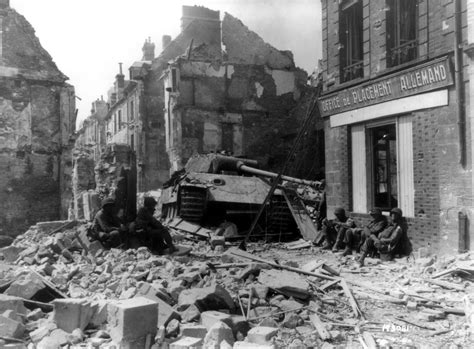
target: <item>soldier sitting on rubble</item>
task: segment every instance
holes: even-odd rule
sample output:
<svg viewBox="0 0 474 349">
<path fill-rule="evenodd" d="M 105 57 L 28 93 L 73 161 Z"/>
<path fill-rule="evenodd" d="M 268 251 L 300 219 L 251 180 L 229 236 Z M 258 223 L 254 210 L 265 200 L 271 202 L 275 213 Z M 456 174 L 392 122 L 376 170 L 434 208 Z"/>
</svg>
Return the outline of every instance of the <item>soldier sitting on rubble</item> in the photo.
<svg viewBox="0 0 474 349">
<path fill-rule="evenodd" d="M 156 251 L 160 254 L 165 253 L 172 253 L 177 250 L 173 243 L 172 238 L 167 228 L 165 227 L 153 216 L 157 202 L 153 197 L 144 197 L 144 206 L 139 209 L 135 222 L 135 231 L 139 239 L 152 250 Z"/>
<path fill-rule="evenodd" d="M 368 212 L 372 218 L 368 225 L 363 228 L 359 228 L 347 229 L 344 240 L 346 247 L 342 255 L 345 256 L 352 254 L 352 250 L 354 247 L 358 253 L 361 247 L 364 243 L 366 239 L 373 235 L 377 236 L 387 227 L 388 223 L 387 218 L 383 215 L 381 210 L 378 208 L 374 208 Z"/>
<path fill-rule="evenodd" d="M 347 217 L 344 209 L 339 207 L 335 209 L 334 214 L 336 218 L 331 220 L 325 219 L 323 220 L 322 225 L 323 225 L 322 232 L 325 241 L 323 247 L 323 248 L 328 250 L 332 248 L 332 252 L 337 252 L 339 248 L 341 248 L 343 244 L 343 240 L 345 236 L 347 230 L 355 227 L 355 223 L 351 218 Z"/>
<path fill-rule="evenodd" d="M 407 235 L 407 223 L 400 208 L 393 208 L 390 212 L 390 223 L 377 237 L 375 234 L 371 234 L 365 241 L 361 248 L 361 255 L 358 261 L 360 266 L 363 266 L 365 259 L 370 252 L 377 252 L 387 260 L 392 260 L 397 254 L 402 255 L 409 255 L 411 252 L 411 244 Z"/>
<path fill-rule="evenodd" d="M 125 240 L 127 229 L 125 226 L 120 220 L 117 215 L 115 200 L 111 198 L 107 198 L 102 201 L 102 208 L 98 211 L 93 220 L 92 233 L 93 238 L 100 241 L 106 248 L 112 248 L 120 246 Z"/>
</svg>

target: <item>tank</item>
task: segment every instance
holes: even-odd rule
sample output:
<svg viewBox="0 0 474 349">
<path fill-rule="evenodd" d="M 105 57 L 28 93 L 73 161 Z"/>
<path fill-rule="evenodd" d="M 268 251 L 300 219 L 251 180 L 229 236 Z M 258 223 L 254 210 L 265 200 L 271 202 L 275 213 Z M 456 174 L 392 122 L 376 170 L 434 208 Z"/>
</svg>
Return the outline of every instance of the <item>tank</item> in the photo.
<svg viewBox="0 0 474 349">
<path fill-rule="evenodd" d="M 277 174 L 259 169 L 258 161 L 215 154 L 206 155 L 194 155 L 187 163 L 184 169 L 174 173 L 170 180 L 164 185 L 160 199 L 162 213 L 162 217 L 168 220 L 177 218 L 206 227 L 217 227 L 225 222 L 231 222 L 235 224 L 240 234 L 245 235 L 253 222 L 271 187 L 271 179 L 276 178 Z M 282 180 L 292 184 L 290 189 L 280 186 L 276 189 L 259 220 L 256 231 L 251 236 L 295 236 L 300 232 L 302 236 L 314 234 L 316 230 L 303 202 L 298 195 L 295 186 L 307 186 L 321 192 L 321 182 L 304 180 L 286 176 L 282 176 Z M 310 234 L 306 234 L 308 230 L 313 230 Z M 301 226 L 301 219 L 306 227 Z"/>
</svg>

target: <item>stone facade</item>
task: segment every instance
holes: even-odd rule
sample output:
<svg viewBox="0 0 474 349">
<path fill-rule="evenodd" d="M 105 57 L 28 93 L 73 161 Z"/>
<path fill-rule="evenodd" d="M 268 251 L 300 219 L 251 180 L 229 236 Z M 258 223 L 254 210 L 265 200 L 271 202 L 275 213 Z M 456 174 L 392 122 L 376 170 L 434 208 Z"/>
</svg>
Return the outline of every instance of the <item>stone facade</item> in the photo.
<svg viewBox="0 0 474 349">
<path fill-rule="evenodd" d="M 0 233 L 16 235 L 38 221 L 56 220 L 66 217 L 71 198 L 71 174 L 72 168 L 71 151 L 73 144 L 72 137 L 75 127 L 75 97 L 74 88 L 66 83 L 67 77 L 60 72 L 50 56 L 42 47 L 31 26 L 24 17 L 8 6 L 8 1 L 3 1 L 0 10 L 0 178 Z"/>
<path fill-rule="evenodd" d="M 166 139 L 166 149 L 170 160 L 171 172 L 181 169 L 193 154 L 224 151 L 237 156 L 243 156 L 256 159 L 265 167 L 278 172 L 284 162 L 304 116 L 303 110 L 296 116 L 294 111 L 303 94 L 310 94 L 311 90 L 307 85 L 307 73 L 295 66 L 291 52 L 278 50 L 266 43 L 255 33 L 249 30 L 240 20 L 226 13 L 221 26 L 208 24 L 218 20 L 219 16 L 211 10 L 205 21 L 202 15 L 186 26 L 193 25 L 204 32 L 198 36 L 204 38 L 222 38 L 222 44 L 214 40 L 199 42 L 189 39 L 189 48 L 186 54 L 176 58 L 169 64 L 163 78 L 165 88 L 164 111 L 164 120 Z M 192 8 L 184 7 L 183 11 L 187 13 L 187 18 L 195 11 L 202 11 L 199 7 Z M 187 32 L 183 30 L 182 37 L 188 36 Z M 322 129 L 322 123 L 316 123 Z"/>
<path fill-rule="evenodd" d="M 469 76 L 471 60 L 460 50 L 463 67 L 459 76 L 455 74 L 456 55 L 452 53 L 455 40 L 455 1 L 436 0 L 432 1 L 420 0 L 416 2 L 416 28 L 413 58 L 396 65 L 387 63 L 390 19 L 394 12 L 389 5 L 397 1 L 381 1 L 359 0 L 362 7 L 361 25 L 362 29 L 362 77 L 343 82 L 341 64 L 345 52 L 341 36 L 341 12 L 349 2 L 322 1 L 323 27 L 323 69 L 324 93 L 320 101 L 331 99 L 338 103 L 344 101 L 333 99 L 346 93 L 391 79 L 402 82 L 401 89 L 407 91 L 403 77 L 410 77 L 411 91 L 405 96 L 394 95 L 379 103 L 369 103 L 370 99 L 378 99 L 368 89 L 364 107 L 349 107 L 339 112 L 336 104 L 326 114 L 325 124 L 327 195 L 329 216 L 333 213 L 335 207 L 341 206 L 349 210 L 362 225 L 368 222 L 369 216 L 365 213 L 375 204 L 374 191 L 373 156 L 371 152 L 371 136 L 380 125 L 392 125 L 396 129 L 397 173 L 395 181 L 397 205 L 404 208 L 409 224 L 409 235 L 416 247 L 427 246 L 441 253 L 455 253 L 469 248 L 469 242 L 473 236 L 472 214 L 473 210 L 472 141 Z M 422 83 L 422 74 L 429 73 L 430 67 L 446 58 L 449 66 L 444 86 L 430 88 L 431 80 Z M 460 1 L 460 43 L 467 40 L 466 1 Z M 464 222 L 458 219 L 459 215 L 467 215 L 470 235 L 460 236 L 459 231 Z M 465 112 L 465 132 L 459 129 L 459 120 L 463 120 Z M 463 152 L 462 138 L 466 143 L 464 161 Z M 441 95 L 444 102 L 432 99 Z M 468 243 L 461 246 L 463 239 Z"/>
</svg>

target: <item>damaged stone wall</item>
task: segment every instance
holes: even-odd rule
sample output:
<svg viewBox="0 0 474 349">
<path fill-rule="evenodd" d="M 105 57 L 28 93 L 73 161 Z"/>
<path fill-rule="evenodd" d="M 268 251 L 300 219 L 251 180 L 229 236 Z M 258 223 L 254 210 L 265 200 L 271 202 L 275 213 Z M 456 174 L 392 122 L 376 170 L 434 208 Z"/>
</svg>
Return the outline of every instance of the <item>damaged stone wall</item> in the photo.
<svg viewBox="0 0 474 349">
<path fill-rule="evenodd" d="M 196 6 L 183 6 L 182 31 L 176 38 L 169 42 L 169 37 L 164 36 L 162 51 L 152 62 L 151 67 L 144 79 L 142 110 L 143 120 L 142 124 L 143 140 L 141 145 L 144 154 L 153 154 L 153 156 L 148 156 L 143 168 L 145 183 L 143 190 L 149 190 L 158 188 L 169 179 L 170 171 L 170 160 L 166 149 L 165 108 L 166 104 L 164 86 L 161 77 L 163 73 L 168 67 L 168 62 L 173 59 L 186 53 L 191 44 L 196 47 L 206 46 L 206 54 L 217 58 L 221 57 L 220 38 L 220 31 L 219 12 Z"/>
<path fill-rule="evenodd" d="M 72 164 L 71 151 L 73 144 L 72 136 L 75 126 L 75 103 L 74 88 L 66 83 L 67 77 L 60 72 L 49 55 L 41 46 L 31 26 L 26 19 L 11 8 L 7 7 L 0 10 L 0 18 L 3 24 L 0 64 L 0 185 L 0 233 L 15 235 L 23 231 L 29 226 L 41 220 L 56 220 L 66 216 L 71 197 L 70 189 Z"/>
<path fill-rule="evenodd" d="M 108 144 L 103 153 L 100 160 L 95 167 L 95 178 L 96 186 L 95 190 L 101 200 L 108 197 L 114 198 L 122 218 L 127 221 L 134 220 L 136 213 L 136 198 L 137 194 L 136 181 L 137 172 L 136 169 L 136 161 L 134 153 L 128 145 L 124 144 Z"/>
<path fill-rule="evenodd" d="M 273 48 L 231 15 L 225 14 L 222 24 L 222 40 L 226 50 L 223 55 L 224 62 L 212 55 L 204 55 L 209 52 L 202 46 L 197 47 L 185 57 L 176 59 L 165 74 L 164 83 L 168 93 L 165 98 L 166 128 L 168 151 L 173 170 L 181 169 L 192 154 L 213 151 L 226 151 L 237 156 L 245 156 L 257 159 L 266 167 L 272 170 L 279 170 L 284 161 L 298 131 L 300 123 L 304 118 L 304 108 L 295 109 L 306 88 L 307 73 L 295 67 L 291 53 Z"/>
</svg>

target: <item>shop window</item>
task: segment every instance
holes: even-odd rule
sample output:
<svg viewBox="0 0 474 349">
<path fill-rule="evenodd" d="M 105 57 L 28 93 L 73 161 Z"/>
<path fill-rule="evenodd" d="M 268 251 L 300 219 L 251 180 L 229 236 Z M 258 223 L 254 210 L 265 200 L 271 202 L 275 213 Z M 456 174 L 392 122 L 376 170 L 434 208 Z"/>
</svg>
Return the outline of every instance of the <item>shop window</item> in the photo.
<svg viewBox="0 0 474 349">
<path fill-rule="evenodd" d="M 409 62 L 417 58 L 418 44 L 417 36 L 418 0 L 386 0 L 387 7 L 386 18 L 387 63 L 387 67 L 392 67 Z"/>
<path fill-rule="evenodd" d="M 341 83 L 349 81 L 354 79 L 363 77 L 363 26 L 362 1 L 347 0 L 347 1 L 342 2 L 340 9 L 340 24 L 339 33 L 340 49 L 339 53 L 340 59 L 340 77 Z"/>
<path fill-rule="evenodd" d="M 371 176 L 371 185 L 373 196 L 373 200 L 374 206 L 386 210 L 390 210 L 391 208 L 398 207 L 398 194 L 397 171 L 397 149 L 396 124 L 389 124 L 369 129 L 369 135 L 372 159 L 371 160 L 372 167 Z"/>
</svg>

